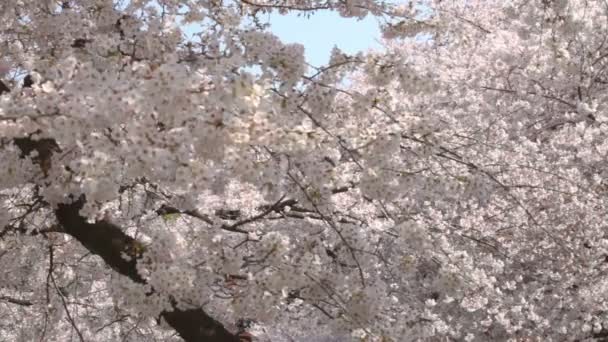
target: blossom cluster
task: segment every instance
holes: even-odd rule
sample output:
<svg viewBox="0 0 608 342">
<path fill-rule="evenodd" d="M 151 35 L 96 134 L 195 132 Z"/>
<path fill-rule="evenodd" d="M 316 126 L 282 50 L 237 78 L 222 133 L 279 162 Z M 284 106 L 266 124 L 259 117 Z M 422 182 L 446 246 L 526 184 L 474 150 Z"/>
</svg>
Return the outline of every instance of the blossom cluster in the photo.
<svg viewBox="0 0 608 342">
<path fill-rule="evenodd" d="M 0 18 L 0 176 L 0 311 L 12 319 L 0 321 L 0 340 L 177 340 L 190 336 L 174 317 L 185 317 L 233 337 L 249 328 L 259 341 L 310 341 L 311 326 L 320 334 L 354 341 L 487 340 L 593 340 L 608 336 L 608 234 L 608 174 L 607 11 L 603 2 L 583 0 L 520 0 L 414 1 L 404 6 L 373 0 L 248 0 L 229 2 L 176 0 L 136 1 L 22 1 L 3 2 Z M 335 48 L 327 66 L 307 66 L 302 44 L 285 44 L 262 24 L 269 11 L 305 13 L 334 10 L 346 17 L 379 16 L 384 22 L 385 50 L 349 55 Z M 199 32 L 189 41 L 182 32 L 183 25 L 198 25 Z"/>
</svg>

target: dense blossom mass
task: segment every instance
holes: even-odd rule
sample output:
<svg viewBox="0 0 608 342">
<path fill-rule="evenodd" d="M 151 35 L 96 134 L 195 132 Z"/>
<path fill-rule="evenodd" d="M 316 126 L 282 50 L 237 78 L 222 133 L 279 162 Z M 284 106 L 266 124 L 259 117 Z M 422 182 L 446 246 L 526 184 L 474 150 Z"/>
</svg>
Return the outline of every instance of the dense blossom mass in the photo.
<svg viewBox="0 0 608 342">
<path fill-rule="evenodd" d="M 186 341 L 190 342 L 287 341 L 588 341 L 608 338 L 608 78 L 608 2 L 600 0 L 435 0 L 404 2 L 369 0 L 0 0 L 0 341 Z M 347 18 L 377 17 L 382 26 L 385 50 L 349 55 L 335 48 L 327 66 L 309 66 L 302 45 L 284 43 L 264 25 L 269 12 L 309 14 L 332 10 Z"/>
</svg>

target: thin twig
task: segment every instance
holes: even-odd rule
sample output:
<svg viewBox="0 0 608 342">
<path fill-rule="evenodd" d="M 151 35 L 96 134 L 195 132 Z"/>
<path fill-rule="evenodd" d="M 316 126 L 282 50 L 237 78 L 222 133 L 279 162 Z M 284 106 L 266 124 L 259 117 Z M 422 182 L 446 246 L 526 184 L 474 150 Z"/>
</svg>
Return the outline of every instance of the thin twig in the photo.
<svg viewBox="0 0 608 342">
<path fill-rule="evenodd" d="M 78 328 L 75 321 L 74 320 L 71 315 L 64 297 L 62 293 L 58 287 L 56 283 L 51 268 L 50 274 L 50 278 L 57 293 L 60 298 L 68 319 L 70 323 L 78 335 L 81 342 L 85 342 L 85 340 L 82 334 Z M 49 250 L 51 261 L 53 257 L 53 248 L 51 244 L 49 247 Z"/>
<path fill-rule="evenodd" d="M 269 207 L 263 212 L 257 215 L 239 221 L 231 225 L 222 225 L 222 229 L 235 232 L 244 233 L 248 234 L 248 232 L 238 228 L 238 227 L 258 220 L 263 218 L 272 212 L 281 209 L 282 201 L 287 196 L 283 195 L 279 200 Z M 285 206 L 283 203 L 283 207 Z"/>
</svg>

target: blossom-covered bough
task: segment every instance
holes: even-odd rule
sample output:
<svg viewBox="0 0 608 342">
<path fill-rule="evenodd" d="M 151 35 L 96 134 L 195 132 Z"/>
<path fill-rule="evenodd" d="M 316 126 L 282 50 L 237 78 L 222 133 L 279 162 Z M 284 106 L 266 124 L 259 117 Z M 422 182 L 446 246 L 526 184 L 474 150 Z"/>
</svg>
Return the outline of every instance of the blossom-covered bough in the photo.
<svg viewBox="0 0 608 342">
<path fill-rule="evenodd" d="M 0 275 L 0 341 L 239 341 L 253 338 L 260 341 L 313 341 L 316 335 L 352 341 L 487 340 L 600 340 L 608 335 L 608 216 L 606 159 L 608 150 L 608 3 L 601 0 L 426 1 L 399 5 L 370 0 L 156 0 L 82 0 L 60 1 L 0 1 Z M 327 66 L 307 66 L 301 45 L 283 43 L 263 26 L 269 11 L 308 13 L 337 10 L 344 17 L 378 16 L 384 23 L 385 51 L 351 56 L 335 49 Z"/>
</svg>

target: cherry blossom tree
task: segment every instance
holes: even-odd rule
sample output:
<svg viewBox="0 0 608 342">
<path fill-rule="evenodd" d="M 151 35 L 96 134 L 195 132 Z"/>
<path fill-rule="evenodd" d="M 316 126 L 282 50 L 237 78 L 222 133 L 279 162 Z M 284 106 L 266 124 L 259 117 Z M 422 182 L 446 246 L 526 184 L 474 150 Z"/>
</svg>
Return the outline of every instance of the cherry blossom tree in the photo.
<svg viewBox="0 0 608 342">
<path fill-rule="evenodd" d="M 608 214 L 606 157 L 608 150 L 608 3 L 601 0 L 425 1 L 402 4 L 370 0 L 128 0 L 0 1 L 0 224 L 0 338 L 9 341 L 257 341 L 579 340 L 608 338 Z M 376 16 L 382 21 L 386 50 L 350 56 L 335 48 L 327 66 L 307 66 L 301 45 L 283 43 L 264 26 L 265 14 L 272 11 L 307 14 L 334 10 L 346 17 Z M 185 26 L 197 28 L 193 39 L 181 32 Z"/>
</svg>

